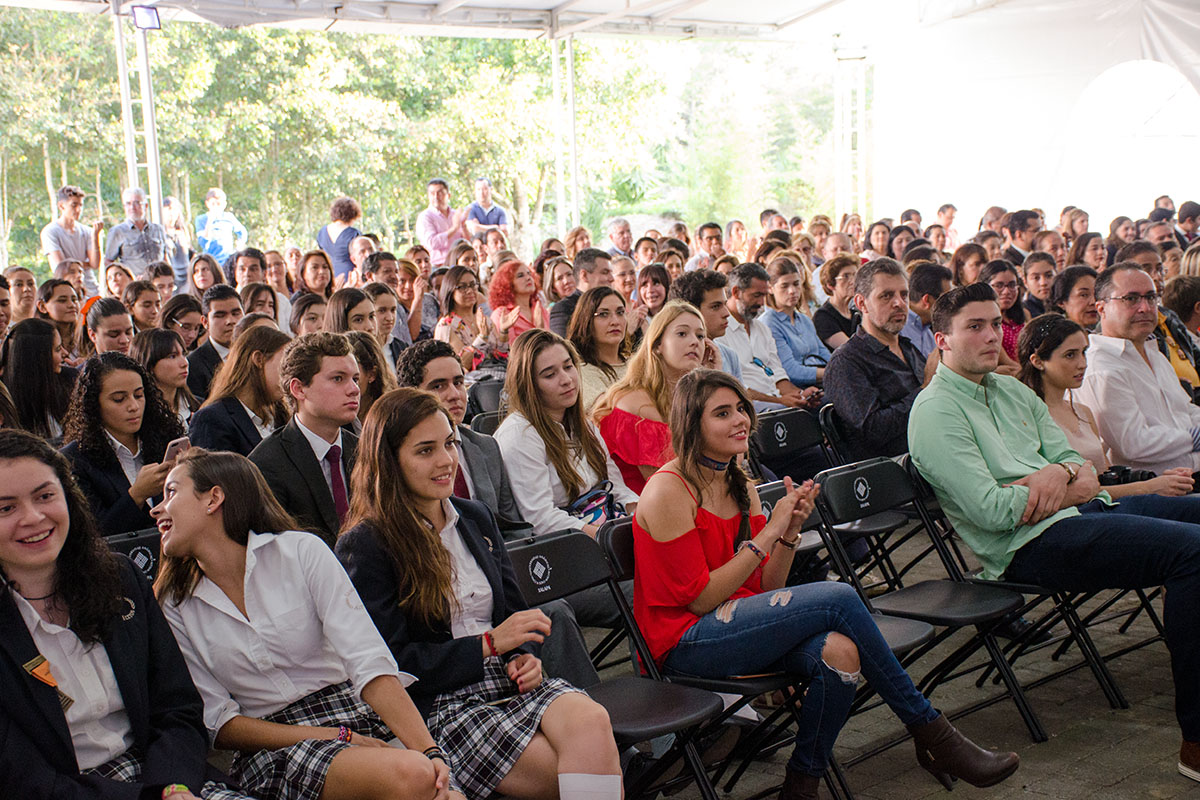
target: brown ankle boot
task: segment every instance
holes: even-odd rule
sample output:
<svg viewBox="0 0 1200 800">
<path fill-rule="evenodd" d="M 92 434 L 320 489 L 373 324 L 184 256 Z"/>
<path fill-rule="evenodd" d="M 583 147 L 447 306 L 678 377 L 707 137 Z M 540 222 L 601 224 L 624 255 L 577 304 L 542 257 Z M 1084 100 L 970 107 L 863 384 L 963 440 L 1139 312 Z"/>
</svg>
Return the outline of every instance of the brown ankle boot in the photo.
<svg viewBox="0 0 1200 800">
<path fill-rule="evenodd" d="M 1200 781 L 1200 742 L 1191 742 L 1184 740 L 1182 743 L 1178 765 L 1178 769 L 1181 774 L 1195 781 Z"/>
<path fill-rule="evenodd" d="M 818 800 L 818 794 L 820 782 L 820 778 L 816 776 L 811 776 L 788 767 L 786 771 L 785 779 L 779 795 L 779 800 Z"/>
<path fill-rule="evenodd" d="M 985 750 L 972 742 L 951 725 L 943 714 L 933 721 L 922 725 L 915 725 L 908 728 L 914 739 L 918 762 L 948 789 L 952 789 L 953 780 L 960 778 L 977 787 L 988 787 L 1001 782 L 1013 774 L 1019 766 L 1019 756 L 1015 753 L 1002 753 Z"/>
</svg>

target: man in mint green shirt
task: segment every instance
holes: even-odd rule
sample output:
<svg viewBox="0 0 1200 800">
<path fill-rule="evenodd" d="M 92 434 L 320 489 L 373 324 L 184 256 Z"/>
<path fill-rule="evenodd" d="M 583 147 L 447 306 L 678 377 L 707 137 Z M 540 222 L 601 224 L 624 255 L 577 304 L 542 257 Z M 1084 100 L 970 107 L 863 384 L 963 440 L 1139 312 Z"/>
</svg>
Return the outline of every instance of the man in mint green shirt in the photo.
<svg viewBox="0 0 1200 800">
<path fill-rule="evenodd" d="M 1072 450 L 1039 396 L 1015 378 L 995 374 L 1002 346 L 1001 315 L 993 290 L 985 284 L 974 284 L 947 292 L 935 304 L 931 321 L 942 364 L 914 403 L 909 417 L 908 438 L 912 459 L 933 488 L 950 522 L 983 563 L 985 579 L 1005 578 L 1067 591 L 1095 591 L 1108 588 L 1140 588 L 1165 585 L 1164 622 L 1176 689 L 1176 714 L 1183 734 L 1179 772 L 1200 782 L 1200 497 L 1126 496 L 1117 504 L 1100 488 L 1095 467 Z M 1098 305 L 1113 298 L 1097 298 Z"/>
</svg>

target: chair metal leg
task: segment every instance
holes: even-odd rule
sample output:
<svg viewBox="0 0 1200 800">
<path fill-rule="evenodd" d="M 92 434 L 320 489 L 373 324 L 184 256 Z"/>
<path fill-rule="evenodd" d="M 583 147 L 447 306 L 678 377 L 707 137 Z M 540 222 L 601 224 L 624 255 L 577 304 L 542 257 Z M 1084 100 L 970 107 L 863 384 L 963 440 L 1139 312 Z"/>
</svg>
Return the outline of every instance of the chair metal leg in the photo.
<svg viewBox="0 0 1200 800">
<path fill-rule="evenodd" d="M 981 632 L 980 636 L 993 664 L 1003 680 L 1020 714 L 1028 729 L 1033 740 L 1038 743 L 1048 741 L 1048 736 L 1036 714 L 1030 705 L 1018 680 L 1012 670 L 993 634 L 989 632 Z"/>
<path fill-rule="evenodd" d="M 1064 594 L 1055 597 L 1064 621 L 1074 636 L 1083 656 L 1105 694 L 1111 706 L 1120 709 L 1129 708 L 1129 704 L 1124 696 L 1081 620 L 1078 616 L 1076 610 L 1069 597 Z"/>
</svg>

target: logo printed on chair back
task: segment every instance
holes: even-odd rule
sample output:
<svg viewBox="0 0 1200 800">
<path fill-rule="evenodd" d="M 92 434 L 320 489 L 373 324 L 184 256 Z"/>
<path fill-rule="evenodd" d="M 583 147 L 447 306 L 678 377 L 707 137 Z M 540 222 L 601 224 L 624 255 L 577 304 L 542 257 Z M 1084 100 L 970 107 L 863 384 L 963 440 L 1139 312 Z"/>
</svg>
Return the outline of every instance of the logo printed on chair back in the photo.
<svg viewBox="0 0 1200 800">
<path fill-rule="evenodd" d="M 135 566 L 145 574 L 150 580 L 154 579 L 156 572 L 156 556 L 150 548 L 143 546 L 136 546 L 128 554 L 128 556 Z"/>
<path fill-rule="evenodd" d="M 788 433 L 787 426 L 781 421 L 775 423 L 773 430 L 775 438 L 778 444 L 782 445 L 786 444 Z"/>
<path fill-rule="evenodd" d="M 864 508 L 869 506 L 870 485 L 866 478 L 860 476 L 855 479 L 853 483 L 853 489 L 855 496 L 860 504 L 860 508 Z"/>
<path fill-rule="evenodd" d="M 538 592 L 543 592 L 551 590 L 548 584 L 550 580 L 551 567 L 548 559 L 539 554 L 530 559 L 528 567 L 530 577 L 536 586 Z"/>
</svg>

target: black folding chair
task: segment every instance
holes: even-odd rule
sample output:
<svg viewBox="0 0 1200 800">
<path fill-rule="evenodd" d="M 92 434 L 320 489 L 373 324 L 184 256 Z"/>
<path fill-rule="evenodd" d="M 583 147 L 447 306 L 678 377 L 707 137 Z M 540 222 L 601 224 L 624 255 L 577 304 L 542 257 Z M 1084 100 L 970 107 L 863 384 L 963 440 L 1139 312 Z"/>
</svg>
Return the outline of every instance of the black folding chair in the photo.
<svg viewBox="0 0 1200 800">
<path fill-rule="evenodd" d="M 492 377 L 488 377 L 475 382 L 468 388 L 468 412 L 473 414 L 499 410 L 504 381 Z"/>
<path fill-rule="evenodd" d="M 911 653 L 905 661 L 911 663 L 960 630 L 975 628 L 975 634 L 937 665 L 917 685 L 927 696 L 944 680 L 957 675 L 956 670 L 982 647 L 992 666 L 998 671 L 1034 741 L 1045 741 L 1048 737 L 995 638 L 995 629 L 1004 623 L 1025 604 L 1021 593 L 1006 588 L 950 579 L 924 581 L 869 599 L 855 576 L 853 582 L 867 607 L 894 616 L 923 621 L 943 630 L 931 640 Z M 842 539 L 835 528 L 837 524 L 913 504 L 927 529 L 933 531 L 933 522 L 917 495 L 905 469 L 895 461 L 884 457 L 826 470 L 816 478 L 823 488 L 816 504 L 822 520 L 821 530 L 835 563 L 847 564 L 848 559 Z M 940 555 L 945 543 L 935 538 L 935 545 Z"/>
<path fill-rule="evenodd" d="M 695 746 L 695 736 L 705 723 L 722 715 L 722 699 L 711 691 L 659 680 L 649 659 L 649 650 L 635 625 L 626 625 L 626 632 L 634 641 L 639 657 L 650 666 L 651 677 L 627 676 L 603 680 L 586 692 L 608 712 L 618 746 L 628 746 L 670 734 L 677 736 L 672 751 L 627 788 L 629 796 L 638 796 L 654 783 L 678 756 L 682 756 L 690 769 L 704 800 L 717 800 L 717 795 Z M 569 531 L 536 538 L 527 543 L 509 547 L 509 555 L 523 595 L 529 605 L 540 605 L 598 585 L 606 584 L 626 619 L 627 604 L 600 546 L 585 533 Z"/>
<path fill-rule="evenodd" d="M 1013 664 L 1021 655 L 1056 643 L 1058 639 L 1042 644 L 1031 644 L 1043 632 L 1048 632 L 1060 619 L 1069 633 L 1061 638 L 1063 644 L 1051 658 L 1058 660 L 1072 642 L 1078 646 L 1084 663 L 1089 667 L 1112 708 L 1129 708 L 1128 702 L 1087 630 L 1087 625 L 1079 616 L 1079 607 L 1099 593 L 1076 593 L 1006 580 L 984 581 L 973 576 L 965 568 L 961 553 L 951 554 L 945 542 L 953 543 L 953 528 L 940 505 L 932 509 L 924 500 L 934 495 L 933 490 L 909 456 L 901 459 L 920 501 L 935 525 L 929 532 L 936 546 L 941 542 L 939 553 L 952 579 L 984 585 L 1004 587 L 1021 593 L 1027 599 L 1017 614 L 1021 617 L 1048 603 L 1051 608 L 1037 619 L 1024 634 L 1004 647 L 1009 663 Z M 1031 684 L 1030 688 L 1056 678 L 1083 665 L 1076 665 L 1043 677 Z M 985 669 L 976 682 L 981 686 L 988 679 L 991 669 Z M 1144 604 L 1150 604 L 1145 594 L 1139 590 L 1137 594 Z M 1139 644 L 1142 645 L 1158 640 L 1159 635 Z M 1151 618 L 1157 622 L 1157 614 L 1150 608 Z M 1105 610 L 1116 598 L 1101 606 Z"/>
<path fill-rule="evenodd" d="M 161 545 L 161 535 L 156 527 L 137 531 L 106 536 L 104 540 L 112 551 L 125 555 L 143 572 L 149 581 L 154 582 L 159 568 Z"/>
<path fill-rule="evenodd" d="M 804 682 L 798 678 L 781 673 L 713 679 L 671 675 L 666 681 L 739 697 L 722 714 L 708 724 L 710 728 L 728 720 L 757 697 L 776 691 L 790 693 L 788 700 L 764 718 L 726 760 L 717 773 L 713 783 L 719 782 L 726 769 L 741 757 L 742 763 L 724 786 L 724 791 L 730 792 L 751 761 L 790 744 L 794 736 L 781 741 L 774 739 L 780 728 L 790 724 L 782 719 L 788 713 L 794 721 L 799 713 L 794 700 L 803 696 Z M 597 536 L 606 553 L 616 580 L 631 579 L 634 573 L 632 518 L 622 518 L 605 524 Z M 852 800 L 853 796 L 845 776 L 837 762 L 831 759 L 830 767 L 825 776 L 827 786 L 834 797 Z M 639 642 L 638 653 L 642 667 L 650 676 L 660 680 L 664 679 L 654 663 L 639 631 L 635 640 Z M 628 627 L 634 631 L 638 630 L 632 611 L 622 596 L 618 599 Z M 774 792 L 764 792 L 755 797 L 764 797 Z"/>
<path fill-rule="evenodd" d="M 489 411 L 479 413 L 473 416 L 470 423 L 471 429 L 476 432 L 488 435 L 493 435 L 501 422 L 501 414 L 497 411 Z"/>
</svg>

